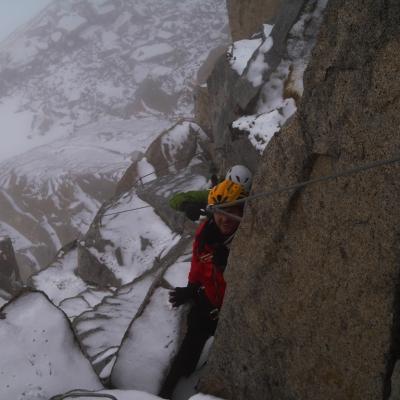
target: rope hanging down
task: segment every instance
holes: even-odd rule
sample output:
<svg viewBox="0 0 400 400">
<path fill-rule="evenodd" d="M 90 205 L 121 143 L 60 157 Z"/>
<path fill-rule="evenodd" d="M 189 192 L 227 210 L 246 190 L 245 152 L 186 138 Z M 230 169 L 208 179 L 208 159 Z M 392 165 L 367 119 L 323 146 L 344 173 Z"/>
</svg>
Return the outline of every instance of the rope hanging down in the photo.
<svg viewBox="0 0 400 400">
<path fill-rule="evenodd" d="M 208 211 L 212 212 L 219 212 L 230 215 L 234 219 L 241 220 L 241 218 L 230 214 L 222 210 L 223 208 L 230 207 L 237 205 L 263 197 L 270 197 L 273 195 L 298 189 L 307 186 L 311 184 L 333 180 L 337 178 L 349 176 L 354 174 L 394 163 L 400 162 L 400 156 L 396 156 L 396 157 L 389 159 L 373 162 L 334 174 L 313 179 L 288 186 L 256 194 L 228 203 L 221 204 L 208 207 Z"/>
</svg>

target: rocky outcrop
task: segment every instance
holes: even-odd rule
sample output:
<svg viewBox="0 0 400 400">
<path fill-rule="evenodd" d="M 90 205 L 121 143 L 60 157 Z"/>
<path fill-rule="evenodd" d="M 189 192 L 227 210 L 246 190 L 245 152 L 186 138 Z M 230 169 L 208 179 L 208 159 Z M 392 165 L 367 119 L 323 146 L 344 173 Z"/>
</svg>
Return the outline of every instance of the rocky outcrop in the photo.
<svg viewBox="0 0 400 400">
<path fill-rule="evenodd" d="M 250 203 L 234 243 L 226 275 L 228 287 L 214 346 L 202 384 L 203 390 L 230 399 L 333 399 L 337 400 L 388 399 L 390 390 L 390 379 L 399 342 L 399 306 L 398 302 L 400 231 L 399 225 L 400 167 L 399 163 L 327 182 L 311 185 L 301 189 Z M 254 187 L 256 193 L 330 174 L 374 161 L 393 157 L 400 145 L 398 132 L 400 88 L 398 77 L 398 53 L 400 49 L 400 3 L 396 1 L 331 0 L 311 64 L 306 72 L 305 91 L 298 115 L 286 129 L 272 139 L 266 150 Z"/>
<path fill-rule="evenodd" d="M 8 294 L 12 294 L 16 292 L 18 284 L 21 284 L 20 279 L 19 268 L 16 260 L 12 242 L 10 238 L 0 238 L 0 297 L 3 290 Z"/>
<path fill-rule="evenodd" d="M 261 156 L 248 139 L 248 132 L 232 128 L 232 123 L 243 115 L 251 115 L 257 113 L 263 86 L 274 72 L 282 60 L 287 54 L 288 38 L 293 25 L 298 21 L 302 11 L 308 3 L 313 3 L 311 8 L 316 7 L 317 1 L 297 0 L 299 1 L 285 1 L 281 6 L 274 26 L 268 38 L 263 30 L 259 35 L 261 39 L 260 45 L 248 61 L 241 75 L 231 65 L 232 54 L 226 54 L 219 59 L 208 81 L 209 106 L 216 161 L 222 171 L 234 164 L 241 163 L 247 165 L 252 171 L 256 170 Z M 259 82 L 255 83 L 249 79 L 249 72 L 252 67 L 254 71 L 261 68 Z M 271 41 L 271 47 L 267 52 L 263 47 Z"/>
<path fill-rule="evenodd" d="M 254 32 L 260 31 L 264 23 L 273 23 L 280 8 L 281 4 L 284 0 L 249 0 L 245 1 L 241 0 L 227 0 L 227 6 L 229 17 L 231 36 L 234 41 L 251 37 Z"/>
<path fill-rule="evenodd" d="M 193 158 L 200 153 L 208 150 L 208 138 L 201 128 L 197 124 L 187 120 L 182 119 L 160 134 L 150 145 L 145 154 L 138 154 L 135 162 L 128 168 L 116 187 L 116 194 L 119 195 L 127 192 L 136 186 L 142 186 L 147 182 L 152 180 L 158 176 L 164 176 L 184 168 L 188 167 Z"/>
<path fill-rule="evenodd" d="M 210 109 L 210 98 L 207 86 L 206 85 L 196 86 L 194 93 L 194 103 L 195 107 L 194 108 L 195 120 L 198 125 L 201 126 L 207 135 L 211 136 L 212 128 L 211 124 Z"/>
</svg>

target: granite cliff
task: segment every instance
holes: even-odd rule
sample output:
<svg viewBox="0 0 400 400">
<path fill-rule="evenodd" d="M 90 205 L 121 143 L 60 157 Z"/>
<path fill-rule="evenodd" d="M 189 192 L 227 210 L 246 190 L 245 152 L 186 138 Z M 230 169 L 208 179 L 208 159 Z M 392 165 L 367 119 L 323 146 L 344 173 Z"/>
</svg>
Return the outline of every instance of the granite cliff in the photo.
<svg viewBox="0 0 400 400">
<path fill-rule="evenodd" d="M 243 222 L 235 239 L 226 274 L 228 289 L 213 349 L 201 388 L 212 394 L 231 399 L 388 399 L 391 389 L 390 380 L 399 348 L 399 311 L 398 304 L 400 232 L 398 203 L 400 198 L 399 163 L 317 184 L 248 203 Z M 304 93 L 295 117 L 271 139 L 261 158 L 253 191 L 257 193 L 327 175 L 379 160 L 391 159 L 398 154 L 400 139 L 398 134 L 400 86 L 398 79 L 400 36 L 400 5 L 398 1 L 356 1 L 331 0 L 328 4 L 318 40 L 305 74 Z"/>
</svg>

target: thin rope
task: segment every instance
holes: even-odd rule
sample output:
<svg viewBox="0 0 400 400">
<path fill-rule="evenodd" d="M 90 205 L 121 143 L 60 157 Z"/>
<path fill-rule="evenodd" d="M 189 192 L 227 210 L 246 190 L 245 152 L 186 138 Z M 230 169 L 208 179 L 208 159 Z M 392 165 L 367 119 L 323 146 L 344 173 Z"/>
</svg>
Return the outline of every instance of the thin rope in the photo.
<svg viewBox="0 0 400 400">
<path fill-rule="evenodd" d="M 50 400 L 61 400 L 69 398 L 87 397 L 88 398 L 106 398 L 112 400 L 118 400 L 116 397 L 110 394 L 99 393 L 81 392 L 73 392 L 75 393 L 71 393 L 57 396 L 51 398 Z"/>
<path fill-rule="evenodd" d="M 208 206 L 207 207 L 207 212 L 215 213 L 219 213 L 230 217 L 230 218 L 240 222 L 242 219 L 241 217 L 237 216 L 225 211 L 221 208 L 220 208 L 216 205 L 210 205 Z"/>
<path fill-rule="evenodd" d="M 288 186 L 252 195 L 245 198 L 234 201 L 233 202 L 216 205 L 214 207 L 219 209 L 222 208 L 231 207 L 237 205 L 263 197 L 270 197 L 276 194 L 293 190 L 301 188 L 311 184 L 333 180 L 337 178 L 348 176 L 361 172 L 387 165 L 393 164 L 400 161 L 400 156 L 390 159 L 370 163 L 334 174 L 313 179 Z"/>
<path fill-rule="evenodd" d="M 231 207 L 237 205 L 263 197 L 270 197 L 277 194 L 294 190 L 316 183 L 332 180 L 342 177 L 353 175 L 357 173 L 384 166 L 400 162 L 400 156 L 398 156 L 393 158 L 369 163 L 364 165 L 340 172 L 332 175 L 324 176 L 295 184 L 256 194 L 232 202 L 209 206 L 207 206 L 207 211 L 211 213 L 219 212 L 228 216 L 240 222 L 242 218 L 222 210 L 224 208 Z M 102 216 L 112 215 L 139 210 L 146 208 L 153 208 L 150 206 L 146 206 L 142 207 L 129 209 L 118 212 L 105 214 Z"/>
<path fill-rule="evenodd" d="M 102 217 L 107 216 L 115 215 L 124 213 L 134 211 L 140 210 L 148 208 L 153 208 L 152 206 L 148 205 L 149 206 L 144 206 L 136 208 L 129 209 L 116 212 L 112 213 L 103 214 Z"/>
<path fill-rule="evenodd" d="M 143 185 L 143 178 L 145 178 L 154 174 L 156 175 L 161 172 L 168 170 L 169 168 L 178 164 L 181 162 L 189 160 L 189 161 L 195 157 L 203 155 L 203 152 L 197 152 L 199 153 L 195 153 L 193 156 L 189 156 L 186 158 L 178 160 L 173 163 L 169 164 L 165 167 L 158 170 L 154 170 L 154 171 L 144 175 L 137 178 L 134 184 L 135 187 L 140 181 Z M 198 133 L 199 133 L 199 131 L 195 132 Z"/>
</svg>

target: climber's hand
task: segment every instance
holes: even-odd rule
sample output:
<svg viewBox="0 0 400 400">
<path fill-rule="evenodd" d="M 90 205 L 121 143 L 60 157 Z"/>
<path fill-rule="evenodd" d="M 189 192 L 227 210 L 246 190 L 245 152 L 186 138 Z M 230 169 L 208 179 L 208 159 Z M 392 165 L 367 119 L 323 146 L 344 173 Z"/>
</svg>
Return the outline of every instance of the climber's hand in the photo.
<svg viewBox="0 0 400 400">
<path fill-rule="evenodd" d="M 172 305 L 174 307 L 179 307 L 179 306 L 188 302 L 193 299 L 193 289 L 190 287 L 176 287 L 175 289 L 169 292 L 169 301 Z"/>
</svg>

